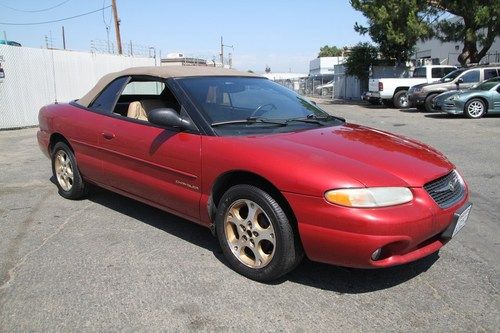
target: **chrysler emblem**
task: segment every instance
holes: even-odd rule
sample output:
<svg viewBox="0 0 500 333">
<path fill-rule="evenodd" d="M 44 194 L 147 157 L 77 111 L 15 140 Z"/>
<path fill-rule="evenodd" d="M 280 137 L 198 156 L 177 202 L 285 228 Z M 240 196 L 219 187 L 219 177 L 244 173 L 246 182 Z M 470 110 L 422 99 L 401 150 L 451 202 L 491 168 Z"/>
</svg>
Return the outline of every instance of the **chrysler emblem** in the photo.
<svg viewBox="0 0 500 333">
<path fill-rule="evenodd" d="M 454 192 L 458 181 L 457 179 L 453 179 L 455 180 L 450 180 L 447 184 L 438 189 L 434 190 L 434 192 L 439 193 L 445 192 L 447 191 Z"/>
</svg>

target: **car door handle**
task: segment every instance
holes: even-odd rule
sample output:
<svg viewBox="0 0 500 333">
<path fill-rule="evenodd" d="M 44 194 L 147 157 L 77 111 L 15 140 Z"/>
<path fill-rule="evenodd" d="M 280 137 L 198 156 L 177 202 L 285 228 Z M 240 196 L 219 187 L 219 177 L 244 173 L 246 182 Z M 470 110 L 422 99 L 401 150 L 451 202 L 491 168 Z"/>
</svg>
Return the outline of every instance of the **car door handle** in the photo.
<svg viewBox="0 0 500 333">
<path fill-rule="evenodd" d="M 110 140 L 114 138 L 115 138 L 115 134 L 108 132 L 103 132 L 102 135 L 105 139 Z"/>
</svg>

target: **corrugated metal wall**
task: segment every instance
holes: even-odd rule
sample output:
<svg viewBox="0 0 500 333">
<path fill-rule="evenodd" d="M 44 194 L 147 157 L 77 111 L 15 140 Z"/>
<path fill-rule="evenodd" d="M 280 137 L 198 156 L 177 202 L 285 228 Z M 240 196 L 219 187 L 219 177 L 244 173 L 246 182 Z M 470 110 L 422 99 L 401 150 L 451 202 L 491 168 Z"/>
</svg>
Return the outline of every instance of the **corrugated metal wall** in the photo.
<svg viewBox="0 0 500 333">
<path fill-rule="evenodd" d="M 54 101 L 65 102 L 82 97 L 104 74 L 130 67 L 155 65 L 155 58 L 139 58 L 102 54 L 98 54 L 68 51 L 40 49 L 0 45 L 0 66 L 3 70 L 5 76 L 0 78 L 0 129 L 30 126 L 38 124 L 38 112 L 41 107 Z"/>
</svg>

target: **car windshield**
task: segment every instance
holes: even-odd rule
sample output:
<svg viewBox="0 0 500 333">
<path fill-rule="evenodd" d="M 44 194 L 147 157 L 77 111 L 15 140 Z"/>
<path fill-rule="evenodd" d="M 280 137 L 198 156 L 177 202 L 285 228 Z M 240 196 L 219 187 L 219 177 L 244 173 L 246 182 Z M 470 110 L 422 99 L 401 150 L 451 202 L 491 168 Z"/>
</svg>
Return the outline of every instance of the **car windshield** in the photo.
<svg viewBox="0 0 500 333">
<path fill-rule="evenodd" d="M 344 120 L 332 116 L 294 92 L 274 82 L 264 78 L 244 77 L 190 77 L 177 80 L 187 92 L 216 132 L 221 135 L 237 135 L 293 131 L 341 124 Z"/>
<path fill-rule="evenodd" d="M 486 91 L 491 89 L 500 83 L 500 78 L 494 78 L 496 79 L 489 80 L 482 83 L 473 88 L 475 90 L 479 90 Z"/>
<path fill-rule="evenodd" d="M 466 70 L 462 69 L 459 69 L 451 72 L 445 76 L 439 81 L 444 82 L 448 82 L 453 80 Z"/>
</svg>

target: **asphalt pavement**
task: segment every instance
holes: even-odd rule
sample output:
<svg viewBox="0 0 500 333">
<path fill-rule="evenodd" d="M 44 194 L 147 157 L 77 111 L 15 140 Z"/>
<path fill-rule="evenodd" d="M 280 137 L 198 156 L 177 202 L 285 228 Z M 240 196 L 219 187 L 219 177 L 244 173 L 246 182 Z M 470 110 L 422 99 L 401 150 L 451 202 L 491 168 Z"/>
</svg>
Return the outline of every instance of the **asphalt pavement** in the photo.
<svg viewBox="0 0 500 333">
<path fill-rule="evenodd" d="M 439 149 L 456 165 L 470 185 L 473 208 L 467 225 L 439 253 L 407 265 L 387 269 L 369 270 L 349 269 L 304 261 L 295 271 L 272 284 L 254 282 L 237 274 L 227 266 L 217 243 L 208 230 L 159 210 L 104 190 L 94 190 L 88 198 L 77 201 L 66 200 L 59 196 L 51 177 L 50 161 L 38 150 L 35 128 L 0 132 L 0 332 L 103 331 L 373 331 L 467 332 L 498 331 L 500 324 L 499 280 L 500 152 L 500 116 L 474 120 L 444 115 L 349 104 L 322 105 L 328 111 L 354 122 L 418 139 Z"/>
</svg>

